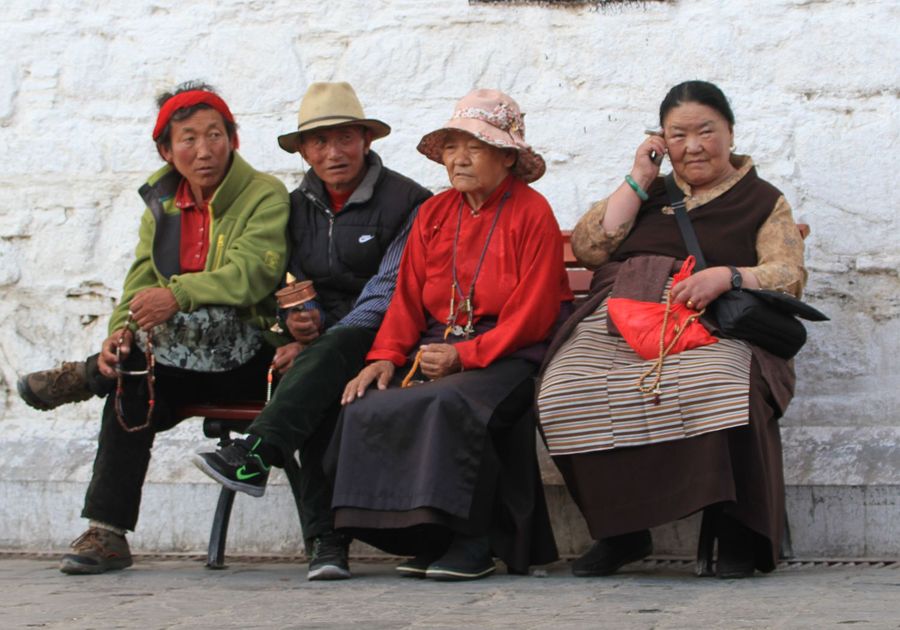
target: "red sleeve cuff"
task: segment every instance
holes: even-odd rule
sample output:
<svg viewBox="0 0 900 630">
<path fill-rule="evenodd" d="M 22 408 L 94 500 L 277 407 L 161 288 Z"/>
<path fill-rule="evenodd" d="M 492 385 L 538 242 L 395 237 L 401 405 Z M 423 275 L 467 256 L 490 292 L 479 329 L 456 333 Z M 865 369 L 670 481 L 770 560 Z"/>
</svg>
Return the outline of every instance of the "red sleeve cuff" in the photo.
<svg viewBox="0 0 900 630">
<path fill-rule="evenodd" d="M 454 347 L 457 351 L 461 365 L 463 369 L 470 369 L 478 367 L 476 359 L 476 353 L 475 340 L 470 340 L 455 344 Z"/>
</svg>

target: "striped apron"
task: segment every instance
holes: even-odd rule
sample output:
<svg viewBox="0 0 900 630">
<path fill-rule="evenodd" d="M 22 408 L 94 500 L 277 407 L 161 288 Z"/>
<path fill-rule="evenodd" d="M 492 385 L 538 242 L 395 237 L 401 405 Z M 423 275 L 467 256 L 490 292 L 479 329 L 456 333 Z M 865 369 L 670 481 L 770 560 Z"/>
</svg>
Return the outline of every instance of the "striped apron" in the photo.
<svg viewBox="0 0 900 630">
<path fill-rule="evenodd" d="M 621 337 L 610 335 L 607 329 L 607 303 L 605 298 L 595 312 L 580 322 L 546 368 L 537 401 L 543 433 L 551 455 L 568 455 L 672 441 L 749 424 L 749 383 L 751 351 L 748 345 L 738 340 L 721 339 L 716 343 L 666 357 L 662 375 L 660 396 L 641 392 L 638 387 L 639 376 L 653 363 L 641 359 Z"/>
</svg>

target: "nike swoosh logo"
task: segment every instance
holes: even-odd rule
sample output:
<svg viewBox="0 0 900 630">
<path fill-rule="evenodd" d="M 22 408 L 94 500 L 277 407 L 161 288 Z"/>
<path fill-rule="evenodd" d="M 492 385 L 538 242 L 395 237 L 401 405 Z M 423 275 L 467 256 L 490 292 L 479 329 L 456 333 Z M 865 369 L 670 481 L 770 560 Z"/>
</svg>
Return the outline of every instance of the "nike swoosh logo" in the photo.
<svg viewBox="0 0 900 630">
<path fill-rule="evenodd" d="M 260 475 L 262 473 L 258 472 L 247 473 L 245 470 L 246 467 L 243 465 L 237 469 L 236 474 L 237 479 L 242 481 L 251 479 Z"/>
<path fill-rule="evenodd" d="M 368 242 L 374 239 L 374 235 L 369 234 L 367 235 L 363 235 L 358 238 L 358 242 L 361 244 Z"/>
</svg>

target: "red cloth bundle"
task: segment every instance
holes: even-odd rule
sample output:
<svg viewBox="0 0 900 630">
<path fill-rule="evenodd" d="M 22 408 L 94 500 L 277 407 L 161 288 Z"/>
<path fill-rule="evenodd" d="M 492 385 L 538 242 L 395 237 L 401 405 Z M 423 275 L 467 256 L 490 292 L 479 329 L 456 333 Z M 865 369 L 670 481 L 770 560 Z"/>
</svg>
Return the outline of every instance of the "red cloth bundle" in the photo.
<svg viewBox="0 0 900 630">
<path fill-rule="evenodd" d="M 647 302 L 623 298 L 609 298 L 607 302 L 609 315 L 622 336 L 633 350 L 644 360 L 658 359 L 662 345 L 666 355 L 671 355 L 686 350 L 714 343 L 718 340 L 698 321 L 698 312 L 682 304 L 661 303 Z M 695 262 L 694 257 L 689 256 L 673 279 L 672 287 L 692 274 Z M 665 324 L 665 336 L 661 344 L 660 338 Z"/>
</svg>

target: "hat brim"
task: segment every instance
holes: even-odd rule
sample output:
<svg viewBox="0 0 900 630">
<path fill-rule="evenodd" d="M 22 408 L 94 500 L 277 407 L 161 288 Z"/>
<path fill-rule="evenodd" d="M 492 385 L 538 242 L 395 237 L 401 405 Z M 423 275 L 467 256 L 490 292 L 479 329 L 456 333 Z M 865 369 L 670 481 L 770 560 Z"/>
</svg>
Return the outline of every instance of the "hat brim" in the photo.
<svg viewBox="0 0 900 630">
<path fill-rule="evenodd" d="M 390 134 L 391 130 L 390 126 L 378 119 L 356 119 L 345 117 L 335 117 L 333 118 L 321 118 L 313 122 L 306 123 L 295 131 L 278 136 L 278 145 L 285 151 L 289 153 L 296 153 L 299 149 L 299 140 L 302 133 L 318 129 L 354 125 L 364 126 L 372 132 L 372 140 L 383 138 Z"/>
<path fill-rule="evenodd" d="M 502 149 L 512 149 L 517 151 L 518 156 L 516 162 L 510 170 L 512 174 L 526 183 L 531 183 L 542 177 L 546 170 L 546 165 L 543 157 L 524 141 L 517 141 L 508 133 L 477 119 L 453 119 L 440 129 L 431 132 L 422 137 L 417 147 L 418 151 L 433 161 L 443 165 L 442 154 L 444 139 L 449 132 L 463 132 L 491 146 Z"/>
</svg>

